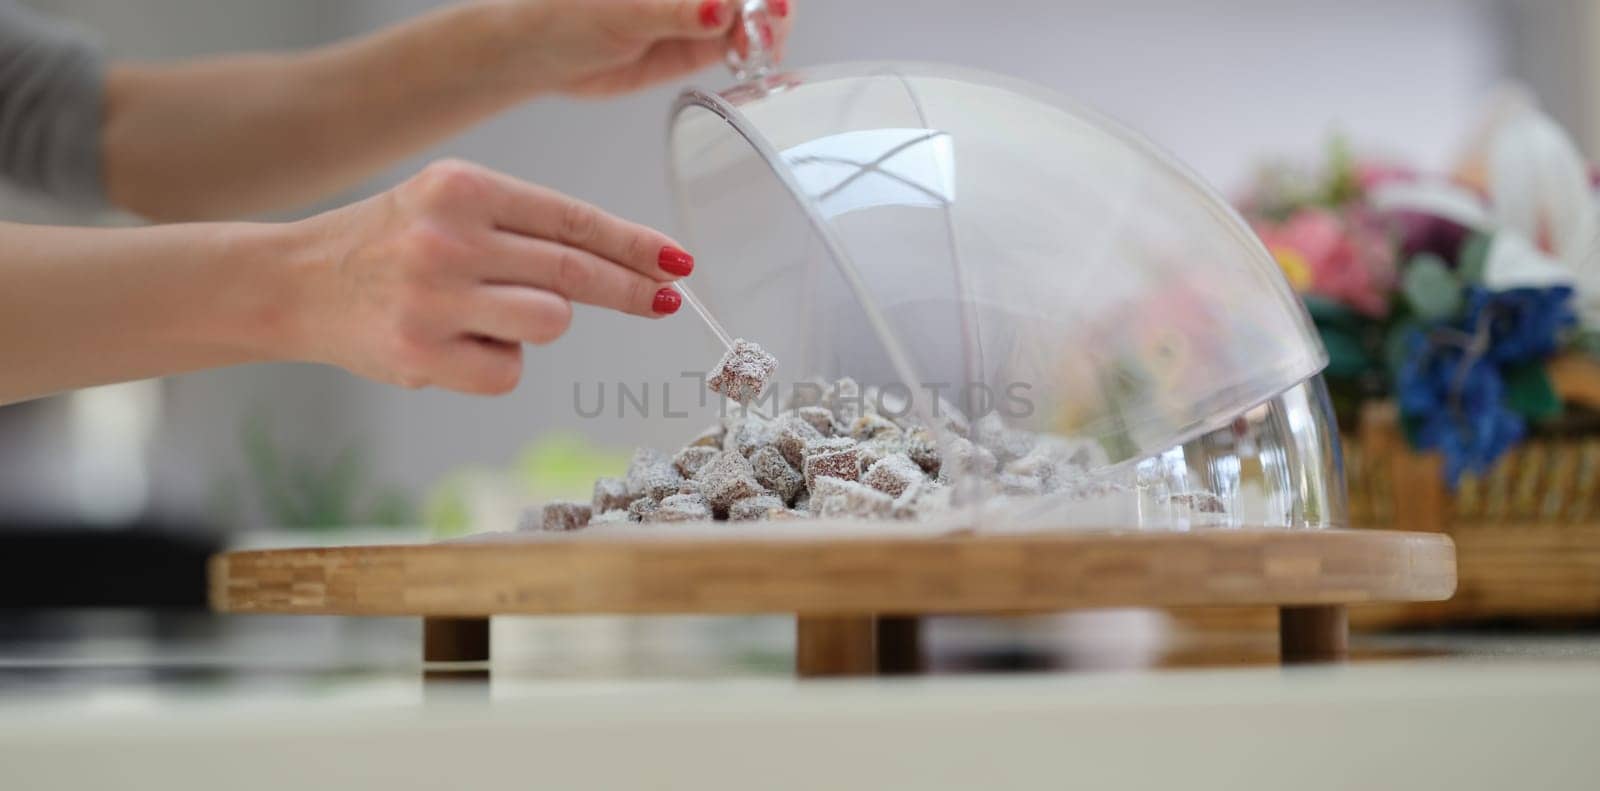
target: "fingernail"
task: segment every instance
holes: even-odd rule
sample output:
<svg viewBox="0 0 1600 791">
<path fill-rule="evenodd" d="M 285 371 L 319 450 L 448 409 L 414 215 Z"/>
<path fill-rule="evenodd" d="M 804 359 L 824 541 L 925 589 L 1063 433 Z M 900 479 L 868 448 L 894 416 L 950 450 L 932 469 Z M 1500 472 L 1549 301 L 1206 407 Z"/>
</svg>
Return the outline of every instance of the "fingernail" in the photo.
<svg viewBox="0 0 1600 791">
<path fill-rule="evenodd" d="M 658 265 L 664 271 L 675 276 L 688 276 L 694 269 L 694 257 L 687 252 L 672 246 L 663 246 L 658 255 Z"/>
<path fill-rule="evenodd" d="M 789 7 L 787 0 L 773 0 L 769 5 L 772 12 L 779 18 L 787 18 Z"/>
<path fill-rule="evenodd" d="M 771 26 L 767 23 L 763 22 L 760 26 L 760 36 L 764 47 L 769 48 L 773 45 L 774 38 Z"/>
<path fill-rule="evenodd" d="M 676 290 L 668 287 L 663 287 L 656 292 L 652 305 L 652 309 L 656 314 L 667 315 L 675 313 L 681 307 L 681 297 Z"/>
<path fill-rule="evenodd" d="M 723 23 L 723 0 L 704 0 L 699 7 L 698 16 L 702 25 L 707 28 L 720 28 Z"/>
</svg>

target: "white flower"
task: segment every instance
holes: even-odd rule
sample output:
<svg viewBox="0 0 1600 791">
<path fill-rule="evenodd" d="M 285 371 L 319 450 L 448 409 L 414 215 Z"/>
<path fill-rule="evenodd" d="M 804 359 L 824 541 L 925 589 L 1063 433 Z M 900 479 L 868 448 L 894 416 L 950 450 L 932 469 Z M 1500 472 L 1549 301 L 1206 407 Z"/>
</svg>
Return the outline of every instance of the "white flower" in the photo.
<svg viewBox="0 0 1600 791">
<path fill-rule="evenodd" d="M 1465 169 L 1482 173 L 1487 199 L 1455 182 L 1442 179 L 1383 185 L 1374 190 L 1371 200 L 1377 209 L 1415 211 L 1441 217 L 1493 236 L 1483 272 L 1484 285 L 1492 289 L 1570 285 L 1575 289 L 1575 307 L 1587 327 L 1600 328 L 1600 196 L 1591 185 L 1587 162 L 1565 131 L 1521 94 L 1501 102 Z"/>
</svg>

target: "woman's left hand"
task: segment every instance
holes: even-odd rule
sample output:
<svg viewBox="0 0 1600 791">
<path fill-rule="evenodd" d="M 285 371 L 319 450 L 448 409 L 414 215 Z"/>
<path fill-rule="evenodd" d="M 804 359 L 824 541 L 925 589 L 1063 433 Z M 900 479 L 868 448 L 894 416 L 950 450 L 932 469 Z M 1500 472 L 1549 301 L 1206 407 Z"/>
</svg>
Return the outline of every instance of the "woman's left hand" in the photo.
<svg viewBox="0 0 1600 791">
<path fill-rule="evenodd" d="M 536 83 L 535 90 L 587 96 L 612 95 L 649 87 L 722 62 L 730 48 L 743 52 L 746 45 L 744 28 L 736 24 L 740 0 L 520 0 L 502 4 L 507 15 L 501 32 L 510 34 L 508 65 Z M 793 0 L 768 0 L 770 25 L 761 34 L 768 49 L 781 59 L 793 18 Z"/>
</svg>

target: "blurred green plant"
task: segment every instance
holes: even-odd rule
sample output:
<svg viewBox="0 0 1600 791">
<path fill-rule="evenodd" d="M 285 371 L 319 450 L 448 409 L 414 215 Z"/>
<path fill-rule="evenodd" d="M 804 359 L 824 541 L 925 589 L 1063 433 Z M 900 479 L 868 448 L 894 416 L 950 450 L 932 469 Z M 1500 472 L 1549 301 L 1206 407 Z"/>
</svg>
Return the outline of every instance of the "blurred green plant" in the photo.
<svg viewBox="0 0 1600 791">
<path fill-rule="evenodd" d="M 559 500 L 589 500 L 596 477 L 623 475 L 631 453 L 596 446 L 576 434 L 552 434 L 525 445 L 507 469 L 471 468 L 458 470 L 443 478 L 430 490 L 423 509 L 423 521 L 432 536 L 439 538 L 457 537 L 485 529 L 509 529 L 511 525 L 485 525 L 475 506 L 475 485 L 480 484 L 502 489 L 520 501 L 531 503 Z"/>
<path fill-rule="evenodd" d="M 382 486 L 369 481 L 371 468 L 368 450 L 358 442 L 350 442 L 326 462 L 316 458 L 314 454 L 288 452 L 275 441 L 268 416 L 257 414 L 247 418 L 241 430 L 241 446 L 264 513 L 273 524 L 287 528 L 329 530 L 352 526 L 404 526 L 416 524 L 415 511 L 407 496 L 396 487 Z"/>
</svg>

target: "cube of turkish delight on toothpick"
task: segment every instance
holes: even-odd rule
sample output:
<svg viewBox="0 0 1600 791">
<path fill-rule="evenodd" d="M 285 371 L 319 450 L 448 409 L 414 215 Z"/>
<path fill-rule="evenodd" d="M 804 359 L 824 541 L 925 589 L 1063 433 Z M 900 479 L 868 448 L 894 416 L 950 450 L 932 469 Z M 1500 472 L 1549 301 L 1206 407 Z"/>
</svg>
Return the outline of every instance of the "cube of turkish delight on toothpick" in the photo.
<svg viewBox="0 0 1600 791">
<path fill-rule="evenodd" d="M 766 388 L 777 366 L 777 360 L 755 343 L 738 338 L 721 360 L 716 369 L 706 380 L 709 389 L 742 404 L 747 404 L 757 399 Z"/>
</svg>

